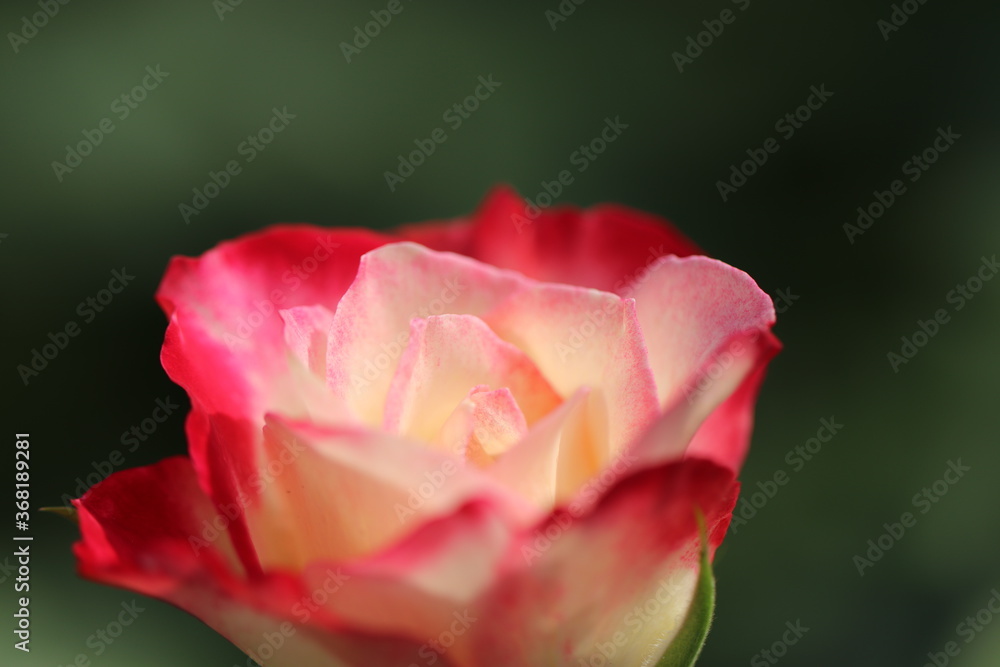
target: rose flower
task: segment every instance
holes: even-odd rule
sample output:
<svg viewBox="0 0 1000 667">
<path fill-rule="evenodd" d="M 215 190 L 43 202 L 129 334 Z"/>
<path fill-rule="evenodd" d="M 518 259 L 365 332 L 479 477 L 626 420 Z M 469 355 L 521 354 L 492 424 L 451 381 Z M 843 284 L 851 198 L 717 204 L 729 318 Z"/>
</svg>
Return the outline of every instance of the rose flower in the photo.
<svg viewBox="0 0 1000 667">
<path fill-rule="evenodd" d="M 703 640 L 710 614 L 711 576 L 707 563 L 724 537 L 738 492 L 736 476 L 748 448 L 754 401 L 767 363 L 777 351 L 772 302 L 747 274 L 707 257 L 664 220 L 619 206 L 538 210 L 501 187 L 469 219 L 421 224 L 386 233 L 285 224 L 221 244 L 198 258 L 173 258 L 156 296 L 169 318 L 161 359 L 169 376 L 186 390 L 193 406 L 185 424 L 190 455 L 114 474 L 75 501 L 82 537 L 74 549 L 82 576 L 165 600 L 197 616 L 264 666 L 485 667 L 616 665 L 689 664 Z"/>
</svg>

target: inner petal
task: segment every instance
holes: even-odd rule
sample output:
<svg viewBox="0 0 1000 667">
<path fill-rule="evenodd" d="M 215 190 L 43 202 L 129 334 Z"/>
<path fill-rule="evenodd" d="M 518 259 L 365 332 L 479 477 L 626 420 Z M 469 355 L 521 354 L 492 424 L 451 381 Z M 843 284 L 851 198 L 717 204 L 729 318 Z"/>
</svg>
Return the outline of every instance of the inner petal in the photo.
<svg viewBox="0 0 1000 667">
<path fill-rule="evenodd" d="M 538 423 L 514 446 L 486 472 L 491 477 L 540 508 L 549 509 L 571 498 L 585 482 L 599 472 L 601 463 L 596 455 L 594 431 L 589 424 L 588 414 L 593 392 L 584 386 Z"/>
<path fill-rule="evenodd" d="M 481 467 L 491 466 L 497 458 L 521 440 L 528 431 L 526 419 L 509 388 L 491 390 L 484 384 L 471 390 L 468 395 L 449 416 L 441 430 L 436 444 L 465 458 L 468 462 Z"/>
<path fill-rule="evenodd" d="M 409 242 L 385 245 L 361 257 L 355 280 L 337 305 L 329 339 L 327 383 L 334 395 L 343 398 L 360 421 L 375 426 L 383 422 L 386 395 L 404 349 L 408 344 L 407 336 L 412 318 L 449 313 L 483 314 L 495 308 L 510 294 L 529 282 L 521 276 L 448 253 L 435 253 Z M 472 385 L 468 385 L 448 408 L 449 412 Z"/>
<path fill-rule="evenodd" d="M 536 284 L 514 295 L 483 318 L 498 335 L 515 344 L 528 355 L 561 395 L 567 398 L 583 386 L 592 390 L 588 399 L 587 419 L 600 465 L 606 463 L 642 435 L 658 414 L 656 387 L 646 354 L 646 346 L 632 300 L 604 292 L 561 285 Z"/>
<path fill-rule="evenodd" d="M 301 569 L 310 563 L 323 560 L 347 560 L 371 555 L 392 544 L 424 523 L 450 516 L 471 502 L 482 502 L 514 525 L 537 520 L 536 512 L 514 494 L 496 484 L 473 466 L 460 466 L 450 457 L 398 437 L 361 427 L 322 427 L 310 422 L 289 421 L 277 415 L 268 415 L 263 432 L 265 465 L 250 481 L 257 496 L 247 499 L 246 511 L 253 530 L 253 542 L 263 569 Z"/>
<path fill-rule="evenodd" d="M 289 349 L 302 366 L 318 377 L 326 379 L 326 352 L 328 345 L 328 334 L 333 322 L 333 312 L 321 305 L 295 307 L 278 311 L 284 323 L 284 338 Z"/>
<path fill-rule="evenodd" d="M 408 346 L 402 355 L 388 392 L 383 426 L 387 430 L 427 441 L 435 441 L 448 419 L 472 388 L 482 385 L 497 388 L 507 388 L 529 426 L 560 404 L 561 399 L 528 356 L 515 346 L 501 339 L 479 318 L 469 315 L 442 315 L 412 320 Z"/>
<path fill-rule="evenodd" d="M 352 421 L 351 413 L 345 401 L 331 392 L 326 388 L 328 336 L 333 320 L 333 312 L 321 305 L 296 307 L 279 311 L 284 324 L 284 335 L 287 351 L 290 380 L 306 414 L 315 421 L 332 424 Z"/>
</svg>

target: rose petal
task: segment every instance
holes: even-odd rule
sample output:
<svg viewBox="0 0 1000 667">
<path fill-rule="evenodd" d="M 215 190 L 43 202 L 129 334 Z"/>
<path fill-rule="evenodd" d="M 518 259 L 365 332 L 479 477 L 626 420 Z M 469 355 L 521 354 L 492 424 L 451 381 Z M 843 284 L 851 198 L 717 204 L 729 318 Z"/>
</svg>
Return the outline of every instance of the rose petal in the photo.
<svg viewBox="0 0 1000 667">
<path fill-rule="evenodd" d="M 75 502 L 80 518 L 81 540 L 73 547 L 81 576 L 165 600 L 198 617 L 256 660 L 271 667 L 317 667 L 377 664 L 392 667 L 407 667 L 420 657 L 424 639 L 389 633 L 373 634 L 372 629 L 336 615 L 317 603 L 329 595 L 329 583 L 276 572 L 247 578 L 234 554 L 226 529 L 226 516 L 216 513 L 209 499 L 201 492 L 188 459 L 175 457 L 151 466 L 115 473 Z M 427 556 L 420 560 L 414 549 L 410 569 L 396 568 L 396 581 L 405 581 L 404 573 L 412 576 L 416 591 L 420 582 L 432 589 L 433 569 Z M 221 526 L 211 542 L 199 542 L 205 526 Z M 438 656 L 440 665 L 454 665 L 448 656 Z M 371 565 L 372 579 L 377 580 L 377 565 Z M 366 575 L 357 573 L 359 589 Z M 483 531 L 477 531 L 478 538 L 487 537 Z"/>
<path fill-rule="evenodd" d="M 484 468 L 492 465 L 498 457 L 520 441 L 528 431 L 527 422 L 510 390 L 505 387 L 493 391 L 484 386 L 476 386 L 450 415 L 441 430 L 439 439 L 435 443 L 442 449 L 465 457 L 467 461 Z"/>
<path fill-rule="evenodd" d="M 578 665 L 600 655 L 602 647 L 615 652 L 608 664 L 625 665 L 653 664 L 676 633 L 691 600 L 698 566 L 698 510 L 704 515 L 712 549 L 721 542 L 738 491 L 729 470 L 707 462 L 689 459 L 632 474 L 609 491 L 592 512 L 562 512 L 515 541 L 493 591 L 473 611 L 490 621 L 488 627 L 474 628 L 471 639 L 481 667 L 503 667 L 511 665 Z M 615 644 L 616 632 L 625 640 Z"/>
<path fill-rule="evenodd" d="M 521 442 L 510 449 L 491 467 L 486 470 L 487 474 L 541 508 L 550 509 L 572 497 L 601 467 L 598 448 L 588 427 L 588 413 L 590 390 L 582 388 L 555 410 L 534 426 Z"/>
<path fill-rule="evenodd" d="M 340 590 L 323 602 L 326 610 L 372 633 L 421 638 L 426 642 L 408 664 L 435 664 L 443 657 L 459 665 L 477 665 L 478 661 L 467 640 L 469 629 L 477 624 L 488 624 L 490 620 L 468 614 L 476 600 L 494 585 L 496 572 L 510 547 L 511 533 L 489 502 L 477 501 L 460 508 L 453 514 L 428 523 L 385 552 L 336 568 L 348 579 Z M 306 569 L 302 577 L 314 587 L 327 576 L 329 569 L 318 563 Z"/>
<path fill-rule="evenodd" d="M 344 399 L 362 421 L 374 426 L 382 424 L 386 397 L 400 358 L 407 346 L 411 319 L 443 314 L 480 314 L 488 311 L 523 284 L 525 279 L 512 273 L 504 272 L 457 255 L 432 252 L 410 242 L 384 246 L 363 256 L 356 278 L 337 306 L 331 335 L 328 384 L 335 395 Z"/>
<path fill-rule="evenodd" d="M 284 337 L 292 357 L 289 361 L 289 372 L 305 412 L 314 422 L 332 424 L 350 422 L 352 418 L 351 412 L 343 401 L 338 400 L 326 387 L 327 365 L 327 353 L 329 341 L 329 333 L 333 320 L 333 313 L 324 306 L 302 306 L 280 311 L 284 326 Z"/>
<path fill-rule="evenodd" d="M 698 429 L 686 450 L 688 456 L 705 458 L 726 466 L 735 472 L 741 468 L 749 447 L 754 418 L 754 406 L 768 363 L 781 350 L 781 343 L 768 331 L 758 336 L 750 335 L 746 337 L 744 347 L 748 370 L 742 374 L 742 379 L 738 386 L 721 404 L 717 404 Z"/>
<path fill-rule="evenodd" d="M 169 376 L 186 390 L 192 402 L 192 415 L 187 424 L 192 461 L 204 490 L 211 495 L 218 508 L 238 504 L 260 455 L 260 429 L 265 411 L 273 408 L 286 414 L 304 416 L 321 412 L 309 392 L 302 392 L 302 378 L 289 363 L 280 308 L 322 305 L 332 309 L 353 279 L 361 254 L 386 242 L 386 237 L 364 230 L 329 230 L 303 225 L 282 225 L 217 246 L 198 258 L 175 257 L 169 265 L 156 297 L 170 320 L 160 358 Z M 245 530 L 235 537 L 246 568 L 257 567 Z"/>
<path fill-rule="evenodd" d="M 384 427 L 388 431 L 427 441 L 436 439 L 449 416 L 467 396 L 470 388 L 480 385 L 508 389 L 528 424 L 533 423 L 556 407 L 562 401 L 526 354 L 516 347 L 500 339 L 482 320 L 470 315 L 440 315 L 411 321 L 408 347 L 403 353 L 388 393 L 385 406 Z"/>
<path fill-rule="evenodd" d="M 692 389 L 674 401 L 639 440 L 628 450 L 629 470 L 653 467 L 684 456 L 709 460 L 728 468 L 735 474 L 739 471 L 749 439 L 752 422 L 752 400 L 762 379 L 765 366 L 780 346 L 769 332 L 764 335 L 756 333 L 739 334 L 727 340 L 718 350 L 741 349 L 746 351 L 735 357 L 721 372 L 712 358 L 685 383 Z M 717 410 L 724 410 L 724 417 L 734 419 L 734 423 L 715 422 Z M 617 470 L 610 473 L 615 479 L 627 471 Z"/>
<path fill-rule="evenodd" d="M 398 230 L 399 235 L 436 250 L 457 252 L 501 268 L 516 270 L 536 280 L 590 287 L 619 293 L 656 258 L 667 255 L 683 256 L 700 253 L 698 248 L 666 220 L 650 214 L 616 205 L 606 204 L 585 210 L 563 205 L 545 209 L 537 217 L 531 218 L 523 200 L 510 187 L 500 186 L 491 192 L 471 219 L 411 225 Z"/>
<path fill-rule="evenodd" d="M 747 274 L 719 261 L 704 257 L 675 258 L 666 256 L 652 266 L 642 282 L 633 286 L 638 318 L 647 345 L 649 362 L 655 377 L 660 405 L 668 405 L 684 392 L 685 383 L 724 341 L 734 335 L 746 332 L 766 332 L 775 321 L 773 302 Z"/>
<path fill-rule="evenodd" d="M 284 324 L 284 336 L 287 345 L 302 366 L 317 376 L 326 379 L 326 357 L 329 331 L 333 322 L 333 312 L 323 305 L 314 306 L 302 306 L 279 311 Z"/>
<path fill-rule="evenodd" d="M 649 348 L 649 359 L 656 379 L 658 396 L 664 406 L 664 414 L 646 437 L 640 456 L 656 462 L 679 454 L 686 449 L 689 455 L 709 458 L 738 472 L 749 444 L 754 402 L 767 363 L 782 347 L 769 329 L 775 320 L 773 303 L 748 275 L 721 262 L 703 257 L 660 259 L 634 288 L 639 321 Z"/>
<path fill-rule="evenodd" d="M 316 560 L 346 560 L 383 549 L 423 523 L 448 514 L 474 499 L 487 499 L 503 511 L 505 518 L 515 523 L 530 521 L 539 512 L 471 466 L 464 466 L 453 456 L 443 455 L 417 443 L 382 432 L 353 427 L 322 428 L 310 423 L 295 423 L 272 414 L 263 433 L 268 464 L 261 467 L 257 498 L 248 507 L 248 521 L 264 568 L 301 568 Z"/>
<path fill-rule="evenodd" d="M 187 390 L 193 401 L 207 412 L 260 419 L 265 409 L 278 409 L 292 415 L 301 407 L 287 373 L 282 320 L 278 309 L 321 304 L 332 310 L 355 276 L 360 255 L 386 242 L 388 238 L 365 230 L 330 230 L 304 225 L 283 225 L 221 244 L 198 258 L 174 257 L 156 295 L 170 321 L 160 359 L 171 378 Z"/>
<path fill-rule="evenodd" d="M 218 516 L 212 503 L 199 487 L 189 460 L 184 457 L 172 457 L 150 466 L 133 469 L 114 474 L 95 486 L 73 504 L 78 508 L 83 539 L 74 547 L 83 571 L 113 567 L 128 567 L 156 552 L 162 543 L 180 545 L 193 554 L 202 550 L 219 565 L 241 574 L 242 569 L 226 528 L 213 527 L 216 538 L 210 544 L 202 535 L 206 526 L 212 527 L 212 522 Z M 166 513 L 172 520 L 161 523 Z M 111 530 L 103 529 L 108 523 Z"/>
<path fill-rule="evenodd" d="M 645 431 L 658 415 L 655 384 L 647 361 L 645 346 L 632 303 L 613 294 L 574 287 L 537 283 L 511 296 L 500 308 L 483 318 L 500 337 L 512 342 L 529 356 L 560 395 L 568 396 L 583 386 L 591 389 L 588 417 L 596 448 L 594 453 L 600 465 L 609 460 Z"/>
<path fill-rule="evenodd" d="M 193 406 L 185 424 L 192 466 L 196 473 L 200 488 L 213 502 L 215 510 L 227 516 L 228 530 L 244 568 L 250 572 L 259 573 L 261 568 L 245 509 L 258 492 L 251 484 L 257 479 L 261 429 L 245 419 L 234 419 L 224 415 L 207 415 L 197 406 Z"/>
</svg>

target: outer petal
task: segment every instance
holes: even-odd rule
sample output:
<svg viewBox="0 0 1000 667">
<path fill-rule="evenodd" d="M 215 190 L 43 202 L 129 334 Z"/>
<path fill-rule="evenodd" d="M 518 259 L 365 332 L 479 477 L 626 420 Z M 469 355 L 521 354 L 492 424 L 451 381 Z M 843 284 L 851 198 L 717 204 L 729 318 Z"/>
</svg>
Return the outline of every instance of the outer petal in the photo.
<svg viewBox="0 0 1000 667">
<path fill-rule="evenodd" d="M 632 474 L 612 489 L 592 511 L 562 512 L 522 536 L 512 547 L 495 589 L 474 608 L 482 617 L 490 619 L 490 625 L 472 636 L 479 667 L 506 667 L 510 665 L 566 665 L 592 664 L 653 665 L 675 634 L 692 598 L 697 567 L 698 531 L 695 512 L 703 512 L 713 549 L 722 540 L 738 490 L 729 470 L 704 461 L 689 459 Z"/>
<path fill-rule="evenodd" d="M 258 493 L 252 484 L 257 477 L 259 468 L 261 428 L 245 419 L 235 419 L 222 415 L 210 417 L 195 405 L 187 418 L 185 426 L 192 466 L 197 475 L 201 489 L 211 498 L 217 510 L 229 516 L 229 533 L 243 565 L 249 572 L 260 572 L 260 562 L 247 519 L 245 508 Z"/>
<path fill-rule="evenodd" d="M 387 242 L 388 238 L 368 231 L 343 230 L 333 231 L 305 225 L 276 227 L 220 245 L 198 258 L 175 257 L 171 262 L 156 296 L 170 320 L 161 357 L 169 376 L 187 390 L 193 402 L 209 413 L 260 419 L 265 409 L 280 409 L 293 414 L 298 406 L 288 374 L 282 320 L 277 311 L 298 306 L 322 305 L 332 310 L 355 276 L 361 254 Z"/>
<path fill-rule="evenodd" d="M 339 566 L 329 565 L 309 573 L 314 577 L 322 573 L 324 579 L 307 581 L 297 576 L 278 573 L 246 578 L 235 557 L 224 526 L 209 545 L 193 540 L 208 525 L 225 526 L 226 518 L 216 513 L 209 499 L 201 493 L 188 460 L 174 457 L 152 466 L 116 473 L 75 502 L 80 515 L 81 539 L 74 547 L 81 575 L 99 582 L 117 586 L 165 600 L 198 617 L 266 667 L 350 667 L 373 664 L 405 667 L 417 661 L 424 640 L 399 634 L 376 633 L 369 627 L 319 608 L 335 590 L 327 574 Z M 425 556 L 421 565 L 394 572 L 405 589 L 404 574 L 413 577 L 427 574 L 432 558 Z M 449 657 L 439 655 L 437 664 L 452 665 Z M 484 533 L 465 527 L 482 539 Z M 358 572 L 359 584 L 364 581 L 364 573 Z"/>
<path fill-rule="evenodd" d="M 203 559 L 237 574 L 243 573 L 227 530 L 215 527 L 212 543 L 199 537 L 218 515 L 207 497 L 198 486 L 188 459 L 174 456 L 153 465 L 117 473 L 95 486 L 74 503 L 79 511 L 82 539 L 75 547 L 82 574 L 86 575 L 104 568 L 128 568 L 147 554 L 154 553 L 166 545 L 192 554 L 204 550 Z M 167 510 L 174 520 L 161 523 Z M 189 559 L 185 558 L 178 566 L 184 565 Z"/>
<path fill-rule="evenodd" d="M 667 257 L 659 260 L 650 268 L 643 281 L 632 287 L 640 325 L 645 336 L 649 359 L 656 381 L 659 400 L 664 405 L 671 403 L 685 391 L 684 383 L 727 338 L 739 333 L 767 330 L 776 320 L 772 301 L 747 274 L 717 260 L 704 257 L 677 258 Z"/>
<path fill-rule="evenodd" d="M 408 636 L 423 640 L 421 646 L 405 666 L 438 664 L 442 656 L 458 665 L 471 667 L 480 663 L 468 640 L 470 627 L 489 625 L 490 619 L 472 613 L 476 601 L 495 585 L 495 576 L 510 547 L 513 534 L 489 502 L 475 501 L 459 509 L 453 514 L 427 524 L 387 551 L 337 569 L 349 578 L 343 589 L 323 603 L 327 610 L 361 627 L 391 636 Z M 322 565 L 312 565 L 303 573 L 306 581 L 320 581 L 328 569 Z M 358 665 L 376 664 L 366 660 Z"/>
<path fill-rule="evenodd" d="M 706 458 L 727 466 L 734 471 L 739 471 L 748 451 L 753 424 L 755 402 L 769 362 L 781 350 L 781 344 L 768 330 L 757 336 L 750 334 L 744 338 L 742 352 L 729 352 L 733 354 L 744 354 L 746 361 L 747 371 L 737 388 L 719 405 L 712 411 L 693 437 L 686 450 L 688 456 Z M 708 373 L 714 368 L 710 367 Z"/>
<path fill-rule="evenodd" d="M 676 456 L 690 442 L 688 453 L 717 461 L 738 471 L 749 443 L 754 400 L 766 365 L 781 347 L 769 330 L 775 319 L 772 301 L 747 274 L 716 260 L 703 257 L 676 258 L 667 257 L 654 264 L 641 281 L 633 287 L 639 319 L 649 351 L 649 359 L 656 379 L 658 396 L 664 407 L 664 415 L 655 428 L 656 449 Z"/>
<path fill-rule="evenodd" d="M 327 400 L 320 411 L 313 391 L 302 391 L 302 367 L 288 349 L 280 309 L 325 306 L 331 311 L 355 276 L 361 254 L 389 240 L 367 230 L 330 230 L 304 225 L 282 225 L 224 243 L 197 258 L 176 257 L 171 261 L 156 297 L 170 320 L 160 358 L 167 373 L 189 393 L 193 407 L 187 426 L 190 453 L 202 487 L 220 509 L 245 506 L 250 496 L 250 478 L 258 471 L 262 456 L 260 431 L 266 410 L 280 410 L 289 415 L 327 414 L 333 404 Z M 259 566 L 242 511 L 235 520 L 234 539 L 243 564 L 252 570 Z"/>
<path fill-rule="evenodd" d="M 512 269 L 538 280 L 591 287 L 607 291 L 620 292 L 653 261 L 660 256 L 701 254 L 699 249 L 667 221 L 652 215 L 617 205 L 602 205 L 584 210 L 569 206 L 559 206 L 543 210 L 537 217 L 532 217 L 524 201 L 508 186 L 495 188 L 470 219 L 412 225 L 399 229 L 398 234 L 434 249 L 456 252 L 502 268 Z"/>
</svg>

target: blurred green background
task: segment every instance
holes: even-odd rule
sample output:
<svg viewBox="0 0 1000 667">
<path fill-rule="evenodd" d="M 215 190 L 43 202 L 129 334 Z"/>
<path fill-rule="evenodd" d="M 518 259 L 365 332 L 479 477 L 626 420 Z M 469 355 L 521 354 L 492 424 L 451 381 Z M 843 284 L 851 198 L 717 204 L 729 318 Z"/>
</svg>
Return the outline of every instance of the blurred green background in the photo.
<svg viewBox="0 0 1000 667">
<path fill-rule="evenodd" d="M 583 205 L 612 200 L 669 217 L 711 254 L 747 271 L 771 294 L 792 294 L 776 329 L 786 348 L 773 364 L 760 400 L 754 443 L 742 477 L 747 492 L 783 469 L 791 480 L 726 542 L 716 561 L 720 600 L 702 665 L 771 664 L 760 652 L 781 639 L 787 621 L 810 629 L 778 662 L 783 665 L 920 666 L 954 640 L 962 649 L 948 664 L 979 667 L 1000 665 L 1000 622 L 986 626 L 967 644 L 956 626 L 983 608 L 1000 582 L 999 281 L 989 282 L 958 312 L 946 297 L 1000 249 L 997 6 L 985 3 L 904 2 L 916 12 L 885 40 L 878 24 L 894 12 L 891 2 L 726 1 L 624 4 L 589 0 L 553 28 L 545 13 L 559 2 L 453 3 L 409 2 L 349 63 L 341 48 L 384 2 L 244 1 L 238 5 L 186 0 L 167 4 L 68 2 L 29 39 L 12 38 L 40 5 L 20 0 L 0 8 L 3 162 L 0 261 L 4 346 L 4 437 L 28 429 L 33 441 L 33 505 L 56 504 L 119 445 L 121 434 L 151 415 L 157 398 L 187 403 L 157 362 L 165 322 L 152 297 L 170 255 L 200 253 L 224 239 L 280 221 L 377 227 L 468 213 L 493 183 L 508 182 L 533 199 L 614 116 L 629 126 L 557 199 Z M 96 665 L 246 665 L 245 657 L 201 623 L 164 604 L 139 598 L 145 611 L 101 656 L 87 639 L 137 596 L 76 579 L 70 549 L 76 530 L 56 517 L 33 517 L 32 653 L 12 650 L 13 579 L 0 549 L 5 665 L 67 665 L 83 653 Z M 123 266 L 137 277 L 26 387 L 15 370 L 56 331 Z M 126 458 L 120 468 L 142 465 L 185 450 L 182 409 Z M 893 373 L 886 357 L 941 307 L 952 317 L 913 359 Z M 861 577 L 853 560 L 906 511 L 917 513 L 917 524 Z M 391 192 L 383 174 L 439 126 L 449 139 Z M 187 225 L 178 208 L 233 158 L 243 165 L 240 173 Z M 716 184 L 771 136 L 780 149 L 724 203 Z M 908 189 L 852 244 L 842 228 L 898 177 Z M 959 458 L 972 470 L 924 515 L 911 500 Z M 962 135 L 915 183 L 902 173 L 903 163 L 931 146 L 941 127 Z M 501 86 L 455 130 L 441 116 L 490 74 Z M 845 427 L 797 472 L 784 458 L 831 417 Z M 107 117 L 115 128 L 70 172 L 57 177 L 52 165 Z M 833 95 L 787 140 L 774 125 L 823 84 Z M 673 57 L 728 7 L 734 20 L 680 72 Z M 268 123 L 275 107 L 296 116 L 250 163 L 238 146 Z M 127 115 L 115 100 L 142 82 L 148 66 L 169 74 Z"/>
</svg>

